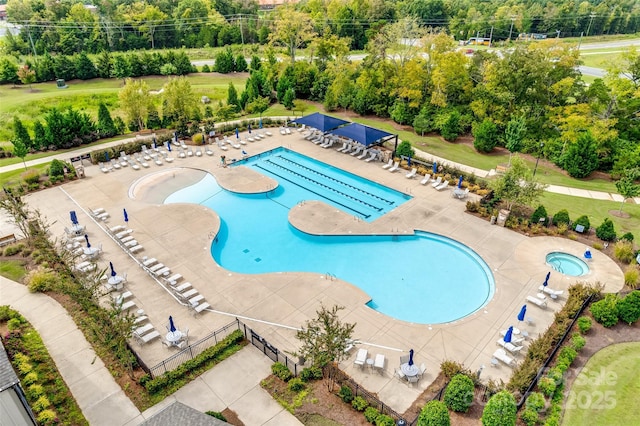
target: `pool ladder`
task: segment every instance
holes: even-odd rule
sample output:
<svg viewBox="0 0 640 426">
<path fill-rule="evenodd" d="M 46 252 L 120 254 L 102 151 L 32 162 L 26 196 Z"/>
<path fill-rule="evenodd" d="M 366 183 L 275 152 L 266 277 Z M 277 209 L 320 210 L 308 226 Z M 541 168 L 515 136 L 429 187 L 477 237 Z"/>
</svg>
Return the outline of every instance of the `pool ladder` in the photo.
<svg viewBox="0 0 640 426">
<path fill-rule="evenodd" d="M 326 278 L 324 279 L 328 279 L 332 281 L 337 280 L 337 276 L 328 272 L 326 272 L 324 277 Z"/>
</svg>

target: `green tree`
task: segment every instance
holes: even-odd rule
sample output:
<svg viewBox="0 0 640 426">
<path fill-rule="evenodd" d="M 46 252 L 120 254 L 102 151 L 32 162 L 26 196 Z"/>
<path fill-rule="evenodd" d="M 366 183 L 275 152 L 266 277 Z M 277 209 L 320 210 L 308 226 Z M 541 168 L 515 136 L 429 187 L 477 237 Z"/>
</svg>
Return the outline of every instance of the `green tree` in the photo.
<svg viewBox="0 0 640 426">
<path fill-rule="evenodd" d="M 496 197 L 504 202 L 506 210 L 511 210 L 514 204 L 523 205 L 532 205 L 541 197 L 546 186 L 534 181 L 531 172 L 527 167 L 523 159 L 516 154 L 513 156 L 511 165 L 505 173 L 492 182 L 492 187 Z"/>
<path fill-rule="evenodd" d="M 293 6 L 286 5 L 276 8 L 274 12 L 274 18 L 272 30 L 269 36 L 269 40 L 272 44 L 285 46 L 293 64 L 295 64 L 295 57 L 297 49 L 305 45 L 312 40 L 315 36 L 310 16 L 304 12 L 296 11 Z"/>
<path fill-rule="evenodd" d="M 106 138 L 111 137 L 116 135 L 116 129 L 110 113 L 106 105 L 102 101 L 99 105 L 98 114 L 97 130 L 101 138 Z"/>
<path fill-rule="evenodd" d="M 261 116 L 264 111 L 269 107 L 270 103 L 269 98 L 265 97 L 259 97 L 248 103 L 246 107 L 248 112 L 252 114 L 258 113 Z"/>
<path fill-rule="evenodd" d="M 320 367 L 324 366 L 330 363 L 340 363 L 347 355 L 345 351 L 347 346 L 352 340 L 352 334 L 355 327 L 355 323 L 343 323 L 337 314 L 345 307 L 335 306 L 329 309 L 322 305 L 316 312 L 317 317 L 309 321 L 296 332 L 295 337 L 300 343 L 300 348 L 292 354 L 309 360 L 313 366 Z M 330 390 L 333 386 L 333 382 L 331 377 L 328 383 Z"/>
<path fill-rule="evenodd" d="M 120 102 L 120 107 L 124 112 L 129 123 L 135 123 L 136 129 L 131 130 L 141 130 L 145 128 L 145 124 L 144 119 L 146 118 L 151 100 L 147 84 L 142 80 L 133 80 L 129 78 L 125 80 L 125 86 L 120 90 L 118 95 Z"/>
<path fill-rule="evenodd" d="M 523 142 L 527 132 L 526 120 L 524 116 L 522 115 L 511 119 L 507 124 L 505 131 L 505 146 L 510 152 L 510 163 L 512 154 L 521 151 L 523 146 Z"/>
<path fill-rule="evenodd" d="M 453 141 L 459 136 L 461 132 L 461 128 L 460 121 L 461 117 L 460 113 L 456 110 L 449 111 L 451 112 L 441 114 L 438 118 L 438 127 L 443 138 L 448 141 Z"/>
<path fill-rule="evenodd" d="M 7 57 L 2 57 L 0 60 L 0 84 L 9 83 L 15 84 L 20 80 L 17 74 L 18 70 L 18 66 L 11 60 Z"/>
<path fill-rule="evenodd" d="M 235 61 L 235 71 L 239 72 L 243 72 L 247 71 L 248 67 L 247 61 L 246 60 L 243 54 L 240 54 L 236 56 Z"/>
<path fill-rule="evenodd" d="M 128 62 L 123 54 L 113 55 L 113 62 L 111 70 L 112 70 L 112 77 L 125 80 L 126 78 L 131 76 L 131 70 L 129 62 Z"/>
<path fill-rule="evenodd" d="M 601 225 L 596 228 L 596 236 L 600 239 L 604 241 L 613 241 L 616 239 L 616 235 L 615 228 L 613 222 L 609 218 L 605 218 L 601 224 Z"/>
<path fill-rule="evenodd" d="M 39 150 L 46 146 L 46 130 L 44 126 L 40 120 L 36 120 L 34 123 L 34 136 L 32 145 L 35 150 Z"/>
<path fill-rule="evenodd" d="M 232 49 L 228 47 L 222 50 L 216 55 L 215 59 L 215 63 L 213 69 L 216 72 L 222 73 L 226 74 L 234 71 L 235 67 L 235 63 L 233 55 Z"/>
<path fill-rule="evenodd" d="M 119 12 L 126 21 L 132 23 L 133 27 L 148 38 L 151 44 L 151 49 L 155 49 L 155 35 L 157 27 L 161 25 L 162 22 L 166 20 L 167 16 L 158 6 L 152 5 L 145 2 L 138 1 L 128 5 L 119 5 Z"/>
<path fill-rule="evenodd" d="M 492 151 L 497 144 L 498 134 L 497 126 L 490 119 L 486 118 L 482 122 L 473 124 L 472 131 L 474 138 L 474 146 L 477 151 L 484 153 L 488 153 Z"/>
<path fill-rule="evenodd" d="M 32 87 L 32 83 L 36 82 L 36 72 L 27 65 L 24 65 L 18 69 L 17 74 L 18 77 L 23 84 L 28 84 L 31 92 L 33 91 Z"/>
<path fill-rule="evenodd" d="M 636 168 L 635 170 L 631 171 L 615 183 L 617 191 L 623 198 L 620 208 L 620 213 L 622 213 L 622 209 L 626 200 L 630 198 L 637 197 L 640 193 L 640 185 L 635 183 L 638 177 L 638 172 Z"/>
<path fill-rule="evenodd" d="M 283 98 L 282 103 L 286 108 L 291 110 L 294 106 L 294 102 L 296 97 L 294 89 L 290 86 L 285 93 Z"/>
<path fill-rule="evenodd" d="M 234 113 L 235 112 L 239 112 L 240 110 L 240 103 L 238 98 L 238 94 L 236 89 L 232 82 L 230 82 L 228 88 L 227 105 L 229 106 L 233 106 Z"/>
<path fill-rule="evenodd" d="M 503 390 L 492 396 L 485 407 L 481 418 L 483 426 L 515 426 L 517 419 L 517 407 L 515 397 L 510 392 Z"/>
<path fill-rule="evenodd" d="M 88 57 L 86 53 L 82 52 L 75 57 L 75 65 L 76 77 L 82 80 L 92 79 L 97 76 L 97 71 L 92 61 Z"/>
<path fill-rule="evenodd" d="M 437 400 L 433 400 L 426 403 L 423 407 L 418 418 L 417 426 L 451 426 L 450 418 L 448 410 L 446 406 L 442 401 Z"/>
<path fill-rule="evenodd" d="M 10 140 L 13 145 L 13 154 L 17 157 L 21 159 L 22 159 L 25 170 L 27 169 L 25 158 L 28 152 L 28 148 L 27 147 L 21 140 L 18 139 L 14 140 Z"/>
<path fill-rule="evenodd" d="M 163 115 L 167 115 L 173 117 L 179 122 L 189 122 L 197 105 L 195 97 L 189 80 L 183 76 L 172 78 L 163 86 Z"/>
<path fill-rule="evenodd" d="M 575 143 L 571 144 L 564 155 L 561 159 L 563 168 L 568 172 L 571 177 L 578 178 L 583 178 L 588 176 L 598 168 L 599 159 L 596 148 L 597 142 L 590 131 L 580 133 Z"/>
<path fill-rule="evenodd" d="M 474 390 L 474 383 L 469 377 L 463 374 L 456 374 L 451 380 L 446 389 L 444 397 L 444 402 L 449 409 L 458 412 L 467 412 L 473 402 Z"/>
<path fill-rule="evenodd" d="M 23 124 L 21 120 L 16 116 L 14 116 L 13 121 L 13 130 L 14 134 L 13 141 L 18 142 L 25 146 L 27 150 L 32 146 L 32 140 L 26 128 Z"/>
<path fill-rule="evenodd" d="M 98 56 L 97 54 L 96 63 L 96 72 L 98 77 L 106 79 L 112 77 L 112 60 L 110 52 L 104 49 Z"/>
<path fill-rule="evenodd" d="M 415 151 L 409 141 L 402 141 L 398 146 L 396 153 L 397 156 L 414 157 L 415 155 Z"/>
</svg>

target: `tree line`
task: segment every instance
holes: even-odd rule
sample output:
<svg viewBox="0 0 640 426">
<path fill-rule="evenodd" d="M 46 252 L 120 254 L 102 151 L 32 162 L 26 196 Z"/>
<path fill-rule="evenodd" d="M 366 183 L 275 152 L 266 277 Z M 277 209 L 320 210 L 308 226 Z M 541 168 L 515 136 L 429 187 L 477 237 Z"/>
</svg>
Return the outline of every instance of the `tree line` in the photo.
<svg viewBox="0 0 640 426">
<path fill-rule="evenodd" d="M 97 53 L 103 50 L 116 51 L 143 49 L 219 46 L 243 43 L 268 43 L 273 25 L 281 16 L 259 10 L 257 0 L 171 0 L 144 1 L 116 0 L 96 2 L 93 8 L 86 7 L 80 0 L 66 0 L 51 2 L 40 0 L 7 0 L 7 18 L 23 27 L 18 34 L 9 33 L 4 42 L 5 53 L 42 55 L 46 52 L 70 55 L 78 52 Z M 310 17 L 313 31 L 322 36 L 330 34 L 349 38 L 351 49 L 363 49 L 384 25 L 408 17 L 416 19 L 422 26 L 445 30 L 457 40 L 465 40 L 477 36 L 503 40 L 516 37 L 518 33 L 539 33 L 554 37 L 606 34 L 633 33 L 640 31 L 640 11 L 635 0 L 615 0 L 573 2 L 568 0 L 541 2 L 537 0 L 523 0 L 507 3 L 497 0 L 482 1 L 482 5 L 470 0 L 362 0 L 332 1 L 302 0 L 296 8 Z"/>
</svg>

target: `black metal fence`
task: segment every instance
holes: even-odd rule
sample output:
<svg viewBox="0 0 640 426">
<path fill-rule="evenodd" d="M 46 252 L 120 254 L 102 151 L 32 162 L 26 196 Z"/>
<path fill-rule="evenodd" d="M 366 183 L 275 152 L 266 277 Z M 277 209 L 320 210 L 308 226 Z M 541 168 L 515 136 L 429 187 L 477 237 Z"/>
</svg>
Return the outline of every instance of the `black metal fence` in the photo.
<svg viewBox="0 0 640 426">
<path fill-rule="evenodd" d="M 275 347 L 249 327 L 239 321 L 240 328 L 243 332 L 247 340 L 267 356 L 274 362 L 280 362 L 288 367 L 291 372 L 296 376 L 298 375 L 298 364 Z"/>
<path fill-rule="evenodd" d="M 186 347 L 179 352 L 175 354 L 149 369 L 148 374 L 153 378 L 157 377 L 169 371 L 173 370 L 185 362 L 194 358 L 205 350 L 215 345 L 221 340 L 236 330 L 241 330 L 244 325 L 237 319 L 232 322 L 217 330 L 211 334 Z"/>
</svg>

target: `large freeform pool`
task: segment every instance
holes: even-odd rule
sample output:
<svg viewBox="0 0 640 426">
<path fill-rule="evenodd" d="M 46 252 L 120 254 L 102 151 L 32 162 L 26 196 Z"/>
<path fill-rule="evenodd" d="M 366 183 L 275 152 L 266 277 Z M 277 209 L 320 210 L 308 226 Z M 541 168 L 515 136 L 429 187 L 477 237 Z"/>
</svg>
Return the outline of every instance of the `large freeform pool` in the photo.
<svg viewBox="0 0 640 426">
<path fill-rule="evenodd" d="M 368 306 L 389 316 L 410 322 L 432 324 L 454 321 L 477 311 L 492 298 L 494 290 L 493 275 L 484 261 L 471 249 L 449 238 L 425 232 L 404 236 L 377 235 L 371 236 L 316 236 L 303 233 L 288 223 L 288 211 L 302 200 L 321 200 L 370 222 L 410 199 L 406 195 L 288 150 L 280 148 L 242 163 L 277 180 L 279 184 L 277 189 L 268 193 L 246 195 L 229 192 L 220 187 L 213 176 L 208 175 L 196 184 L 176 192 L 166 199 L 165 203 L 189 202 L 206 205 L 221 217 L 221 228 L 211 247 L 212 256 L 223 268 L 240 273 L 255 274 L 278 272 L 309 272 L 324 275 L 328 273 L 359 287 L 371 297 Z"/>
</svg>

